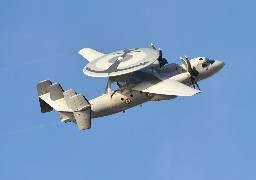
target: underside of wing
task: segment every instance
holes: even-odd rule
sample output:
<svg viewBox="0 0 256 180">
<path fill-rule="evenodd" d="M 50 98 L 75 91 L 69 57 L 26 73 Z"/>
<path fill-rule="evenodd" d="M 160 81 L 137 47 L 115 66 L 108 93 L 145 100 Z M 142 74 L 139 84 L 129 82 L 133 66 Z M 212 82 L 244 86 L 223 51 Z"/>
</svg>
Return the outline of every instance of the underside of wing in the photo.
<svg viewBox="0 0 256 180">
<path fill-rule="evenodd" d="M 132 88 L 134 90 L 151 93 L 165 95 L 185 96 L 192 96 L 196 94 L 202 92 L 200 91 L 192 88 L 177 81 L 172 79 L 166 79 L 168 80 L 164 80 L 156 84 L 152 84 L 149 82 L 145 82 L 145 81 Z"/>
<path fill-rule="evenodd" d="M 77 53 L 79 53 L 81 55 L 90 62 L 104 55 L 105 55 L 105 54 L 93 49 L 89 48 L 85 48 L 81 50 Z"/>
</svg>

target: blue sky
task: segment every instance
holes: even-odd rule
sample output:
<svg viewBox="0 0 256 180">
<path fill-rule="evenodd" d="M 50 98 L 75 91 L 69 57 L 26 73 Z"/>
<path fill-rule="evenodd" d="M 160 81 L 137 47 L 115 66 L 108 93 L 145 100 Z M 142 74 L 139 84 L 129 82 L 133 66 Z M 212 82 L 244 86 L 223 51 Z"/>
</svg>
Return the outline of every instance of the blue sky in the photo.
<svg viewBox="0 0 256 180">
<path fill-rule="evenodd" d="M 0 73 L 1 115 L 0 138 L 0 179 L 63 179 L 136 179 L 213 180 L 217 179 L 250 180 L 256 179 L 255 106 L 255 54 L 256 46 L 255 1 L 224 0 L 207 1 L 197 0 L 121 1 L 114 0 L 104 1 L 91 0 L 63 1 L 46 0 L 42 1 L 27 0 L 19 1 L 9 1 L 1 0 L 0 5 Z M 41 115 L 37 96 L 36 84 L 45 79 L 61 83 L 64 89 L 74 88 L 78 92 L 82 92 L 89 100 L 102 93 L 106 84 L 106 79 L 88 77 L 83 74 L 82 69 L 88 63 L 76 52 L 85 47 L 91 47 L 106 53 L 126 48 L 141 47 L 149 47 L 151 41 L 161 48 L 169 62 L 180 63 L 178 59 L 186 54 L 190 57 L 203 56 L 224 61 L 226 65 L 222 71 L 211 78 L 199 83 L 203 93 L 192 97 L 182 97 L 175 100 L 144 104 L 142 108 L 136 107 L 123 113 L 94 120 L 90 131 L 80 131 L 74 124 L 60 124 L 56 111 Z"/>
</svg>

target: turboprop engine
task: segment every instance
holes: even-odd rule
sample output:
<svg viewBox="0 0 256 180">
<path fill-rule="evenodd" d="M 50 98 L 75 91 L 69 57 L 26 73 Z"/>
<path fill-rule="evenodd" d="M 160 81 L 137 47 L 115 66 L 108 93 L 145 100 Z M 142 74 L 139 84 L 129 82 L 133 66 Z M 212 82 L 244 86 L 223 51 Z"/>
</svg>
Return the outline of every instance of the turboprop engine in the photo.
<svg viewBox="0 0 256 180">
<path fill-rule="evenodd" d="M 155 70 L 156 69 L 162 68 L 165 64 L 168 64 L 168 62 L 164 57 L 163 59 L 163 54 L 161 49 L 159 47 L 159 56 L 157 60 L 149 66 L 147 68 Z M 151 42 L 151 46 L 154 50 L 158 50 L 157 49 Z"/>
</svg>

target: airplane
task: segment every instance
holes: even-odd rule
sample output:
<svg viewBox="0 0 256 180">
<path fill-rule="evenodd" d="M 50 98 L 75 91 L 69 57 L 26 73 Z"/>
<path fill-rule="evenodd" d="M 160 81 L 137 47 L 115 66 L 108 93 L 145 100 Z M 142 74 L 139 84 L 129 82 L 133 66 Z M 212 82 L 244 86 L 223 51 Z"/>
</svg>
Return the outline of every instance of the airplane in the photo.
<svg viewBox="0 0 256 180">
<path fill-rule="evenodd" d="M 122 50 L 107 54 L 102 53 L 96 50 L 89 48 L 82 49 L 78 53 L 90 62 L 83 69 L 84 74 L 93 77 L 108 77 L 107 85 L 103 94 L 91 100 L 86 99 L 84 95 L 76 93 L 73 89 L 64 91 L 59 83 L 52 84 L 51 80 L 45 80 L 37 84 L 38 95 L 42 114 L 54 110 L 58 112 L 61 122 L 65 123 L 70 122 L 77 124 L 80 130 L 91 129 L 91 119 L 111 115 L 120 112 L 124 112 L 128 109 L 146 102 L 151 101 L 171 100 L 180 96 L 192 96 L 201 93 L 198 82 L 208 78 L 220 71 L 226 63 L 216 60 L 209 59 L 205 57 L 197 57 L 190 60 L 187 56 L 180 58 L 182 64 L 180 65 L 173 63 L 168 64 L 168 62 L 163 56 L 162 50 L 151 43 L 151 48 L 137 48 Z M 118 88 L 112 91 L 112 83 L 116 83 Z"/>
</svg>

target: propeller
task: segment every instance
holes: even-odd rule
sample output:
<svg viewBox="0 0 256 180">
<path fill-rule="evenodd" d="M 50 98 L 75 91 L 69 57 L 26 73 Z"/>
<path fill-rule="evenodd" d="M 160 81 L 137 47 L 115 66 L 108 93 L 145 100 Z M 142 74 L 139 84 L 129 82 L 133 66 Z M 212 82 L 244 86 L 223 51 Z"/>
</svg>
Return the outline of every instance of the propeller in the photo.
<svg viewBox="0 0 256 180">
<path fill-rule="evenodd" d="M 168 64 L 168 62 L 164 57 L 163 59 L 163 54 L 161 49 L 159 47 L 159 56 L 157 60 L 159 61 L 160 68 L 164 66 L 166 64 Z M 156 46 L 152 43 L 151 42 L 151 47 L 155 50 L 157 50 Z"/>
<path fill-rule="evenodd" d="M 168 62 L 165 58 L 162 57 L 163 55 L 162 51 L 159 47 L 159 56 L 158 60 L 160 65 L 160 68 L 164 66 L 164 65 L 169 63 Z"/>
<path fill-rule="evenodd" d="M 155 45 L 152 43 L 151 42 L 151 46 L 155 51 L 157 49 Z"/>
<path fill-rule="evenodd" d="M 189 59 L 185 54 L 185 61 L 181 56 L 180 59 L 186 68 L 186 69 L 189 73 L 191 77 L 190 80 L 193 86 L 193 88 L 195 88 L 195 84 L 199 90 L 200 90 L 199 86 L 196 80 L 196 78 L 199 74 L 199 73 L 196 69 L 195 67 L 192 67 Z"/>
</svg>

